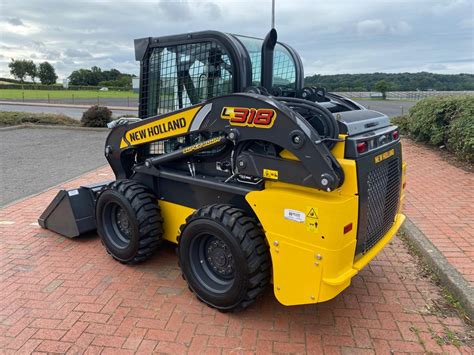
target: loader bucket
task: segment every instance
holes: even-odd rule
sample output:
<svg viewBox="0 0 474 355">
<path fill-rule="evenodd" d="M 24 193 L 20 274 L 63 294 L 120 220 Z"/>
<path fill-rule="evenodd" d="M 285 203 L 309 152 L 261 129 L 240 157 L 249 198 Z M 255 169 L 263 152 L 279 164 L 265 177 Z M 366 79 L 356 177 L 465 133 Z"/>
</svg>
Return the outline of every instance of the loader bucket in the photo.
<svg viewBox="0 0 474 355">
<path fill-rule="evenodd" d="M 60 190 L 56 196 L 42 214 L 38 220 L 39 225 L 43 228 L 50 230 L 67 237 L 74 238 L 84 233 L 92 231 L 96 229 L 95 212 L 95 203 L 97 193 L 110 182 L 106 182 L 98 184 L 83 186 L 76 189 Z"/>
</svg>

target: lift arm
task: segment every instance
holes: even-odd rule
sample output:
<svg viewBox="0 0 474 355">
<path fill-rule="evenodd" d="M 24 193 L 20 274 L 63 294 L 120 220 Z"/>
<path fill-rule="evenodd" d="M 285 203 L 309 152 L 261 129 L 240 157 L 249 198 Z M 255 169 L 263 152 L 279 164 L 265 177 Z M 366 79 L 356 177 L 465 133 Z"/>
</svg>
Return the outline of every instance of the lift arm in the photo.
<svg viewBox="0 0 474 355">
<path fill-rule="evenodd" d="M 207 132 L 219 135 L 219 139 L 210 141 L 208 148 L 216 144 L 235 143 L 256 140 L 270 142 L 289 151 L 298 158 L 298 162 L 255 154 L 243 154 L 237 157 L 237 166 L 239 173 L 252 175 L 279 181 L 279 171 L 288 176 L 292 174 L 291 164 L 303 167 L 306 173 L 299 173 L 299 183 L 326 191 L 332 191 L 343 183 L 342 169 L 315 129 L 299 114 L 284 104 L 270 97 L 247 93 L 240 93 L 215 98 L 201 104 L 167 114 L 151 117 L 136 123 L 113 128 L 106 141 L 105 154 L 118 179 L 130 177 L 135 165 L 145 165 L 145 162 L 136 162 L 136 149 L 144 144 L 187 135 L 193 132 Z M 160 161 L 169 161 L 204 149 L 201 142 L 177 152 L 172 152 L 150 160 L 147 164 L 159 165 Z"/>
</svg>

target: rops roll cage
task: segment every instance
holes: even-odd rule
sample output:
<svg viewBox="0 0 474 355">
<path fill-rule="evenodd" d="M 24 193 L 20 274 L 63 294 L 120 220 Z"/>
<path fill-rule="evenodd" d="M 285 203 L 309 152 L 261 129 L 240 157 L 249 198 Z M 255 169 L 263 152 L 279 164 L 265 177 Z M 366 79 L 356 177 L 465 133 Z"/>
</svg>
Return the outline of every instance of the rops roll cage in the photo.
<svg viewBox="0 0 474 355">
<path fill-rule="evenodd" d="M 150 63 L 149 58 L 155 48 L 162 48 L 168 46 L 182 45 L 208 41 L 214 42 L 223 47 L 227 52 L 233 69 L 232 92 L 236 93 L 241 92 L 252 85 L 252 65 L 250 56 L 246 48 L 237 35 L 225 33 L 217 31 L 203 31 L 194 33 L 157 37 L 148 37 L 135 40 L 135 59 L 140 62 L 139 116 L 141 118 L 145 118 L 149 116 L 147 111 L 149 98 L 147 93 L 148 87 L 147 82 Z M 277 43 L 277 31 L 273 28 L 267 35 L 262 43 L 261 70 L 261 76 L 260 85 L 270 92 L 273 85 L 273 56 L 274 48 Z M 295 91 L 301 89 L 304 83 L 304 71 L 301 59 L 296 51 L 290 46 L 284 43 L 278 42 L 283 48 L 287 50 L 295 65 Z"/>
</svg>

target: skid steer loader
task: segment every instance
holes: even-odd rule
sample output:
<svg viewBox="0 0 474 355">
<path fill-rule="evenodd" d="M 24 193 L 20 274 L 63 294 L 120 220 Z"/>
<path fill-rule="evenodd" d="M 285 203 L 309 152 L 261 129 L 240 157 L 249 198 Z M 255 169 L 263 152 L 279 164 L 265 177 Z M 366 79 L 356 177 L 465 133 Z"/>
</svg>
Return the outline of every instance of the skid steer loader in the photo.
<svg viewBox="0 0 474 355">
<path fill-rule="evenodd" d="M 276 297 L 284 306 L 322 302 L 333 298 L 350 285 L 351 279 L 378 254 L 396 233 L 405 218 L 400 212 L 404 185 L 404 167 L 398 130 L 384 114 L 369 110 L 344 97 L 326 92 L 323 88 L 305 87 L 302 63 L 296 51 L 286 44 L 277 42 L 277 32 L 273 29 L 262 39 L 210 31 L 135 40 L 135 55 L 140 64 L 139 119 L 114 121 L 103 151 L 116 177 L 116 181 L 60 191 L 39 219 L 41 226 L 72 238 L 96 229 L 108 253 L 121 263 L 136 263 L 148 259 L 164 240 L 177 244 L 178 262 L 189 287 L 201 301 L 222 311 L 240 310 L 250 306 L 271 283 Z"/>
</svg>

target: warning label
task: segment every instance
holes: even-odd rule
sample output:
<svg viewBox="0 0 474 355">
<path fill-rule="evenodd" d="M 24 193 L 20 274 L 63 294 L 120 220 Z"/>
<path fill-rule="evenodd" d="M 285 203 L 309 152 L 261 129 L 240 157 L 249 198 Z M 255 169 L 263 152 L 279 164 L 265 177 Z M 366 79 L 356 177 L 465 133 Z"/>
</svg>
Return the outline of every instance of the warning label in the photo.
<svg viewBox="0 0 474 355">
<path fill-rule="evenodd" d="M 266 178 L 274 180 L 278 180 L 278 172 L 277 170 L 265 169 L 263 171 L 263 177 Z"/>
<path fill-rule="evenodd" d="M 306 215 L 305 222 L 306 228 L 309 232 L 316 233 L 318 229 L 318 209 L 314 207 L 310 206 L 307 206 L 306 211 Z"/>
</svg>

